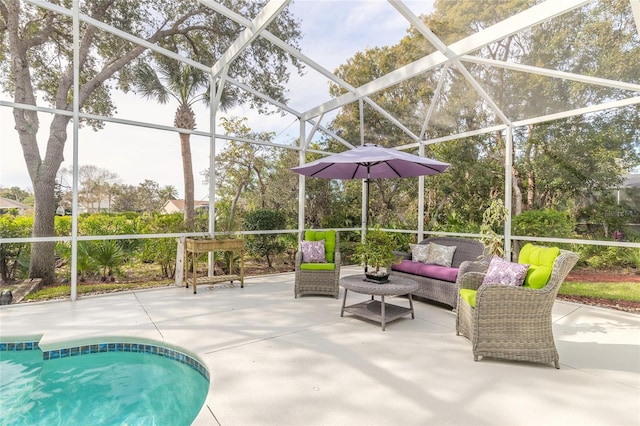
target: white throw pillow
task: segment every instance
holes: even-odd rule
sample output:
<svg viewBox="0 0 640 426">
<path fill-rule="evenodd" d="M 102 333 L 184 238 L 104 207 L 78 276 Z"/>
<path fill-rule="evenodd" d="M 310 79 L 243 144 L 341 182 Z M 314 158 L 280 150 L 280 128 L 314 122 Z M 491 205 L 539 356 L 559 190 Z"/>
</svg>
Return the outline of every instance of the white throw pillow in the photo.
<svg viewBox="0 0 640 426">
<path fill-rule="evenodd" d="M 429 250 L 430 248 L 428 244 L 409 244 L 411 251 L 412 256 L 411 260 L 419 262 L 426 263 L 429 255 Z"/>
<path fill-rule="evenodd" d="M 426 263 L 439 265 L 448 267 L 452 267 L 452 260 L 457 246 L 446 246 L 437 244 L 430 242 L 429 255 Z"/>
</svg>

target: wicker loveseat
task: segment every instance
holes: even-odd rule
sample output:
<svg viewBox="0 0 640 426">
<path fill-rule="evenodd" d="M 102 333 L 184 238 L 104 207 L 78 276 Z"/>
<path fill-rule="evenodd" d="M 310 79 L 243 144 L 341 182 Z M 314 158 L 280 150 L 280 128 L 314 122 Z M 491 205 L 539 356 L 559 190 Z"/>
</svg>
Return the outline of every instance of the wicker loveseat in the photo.
<svg viewBox="0 0 640 426">
<path fill-rule="evenodd" d="M 478 241 L 469 239 L 449 237 L 431 237 L 425 239 L 418 244 L 423 245 L 428 245 L 432 243 L 445 246 L 455 246 L 451 267 L 447 267 L 413 261 L 411 253 L 395 251 L 396 257 L 402 259 L 401 263 L 392 264 L 392 275 L 405 277 L 415 280 L 419 285 L 419 289 L 413 295 L 441 303 L 456 309 L 458 298 L 458 281 L 463 274 L 470 271 L 485 272 L 489 263 L 479 261 L 483 259 L 484 245 Z"/>
</svg>

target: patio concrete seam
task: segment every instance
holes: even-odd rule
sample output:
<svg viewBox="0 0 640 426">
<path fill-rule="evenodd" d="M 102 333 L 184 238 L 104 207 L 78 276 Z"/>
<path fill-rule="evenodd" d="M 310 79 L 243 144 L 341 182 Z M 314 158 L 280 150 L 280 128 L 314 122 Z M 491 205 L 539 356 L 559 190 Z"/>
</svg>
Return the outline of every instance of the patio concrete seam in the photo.
<svg viewBox="0 0 640 426">
<path fill-rule="evenodd" d="M 568 316 L 572 315 L 583 307 L 583 306 L 575 304 L 574 307 L 574 309 L 567 313 L 559 317 L 554 321 L 552 322 L 559 322 Z M 567 305 L 570 305 L 570 303 L 567 303 Z"/>
<path fill-rule="evenodd" d="M 215 421 L 218 426 L 222 426 L 220 422 L 217 418 L 212 409 L 210 404 L 208 403 L 204 404 L 206 405 L 207 409 L 211 415 L 211 416 Z"/>
<path fill-rule="evenodd" d="M 136 301 L 144 312 L 147 317 L 156 330 L 162 338 L 164 340 L 165 337 L 160 329 L 152 318 L 142 302 L 138 297 L 137 293 L 134 292 L 133 295 Z"/>
</svg>

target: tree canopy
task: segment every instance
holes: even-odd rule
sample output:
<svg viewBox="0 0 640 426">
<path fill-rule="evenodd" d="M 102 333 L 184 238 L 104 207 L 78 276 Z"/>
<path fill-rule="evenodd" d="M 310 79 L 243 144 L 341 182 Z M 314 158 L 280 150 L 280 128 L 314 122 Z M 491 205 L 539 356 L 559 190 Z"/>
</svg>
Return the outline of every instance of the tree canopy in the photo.
<svg viewBox="0 0 640 426">
<path fill-rule="evenodd" d="M 1 89 L 12 95 L 14 103 L 34 106 L 44 102 L 58 111 L 73 111 L 74 54 L 72 20 L 69 15 L 57 13 L 54 7 L 47 9 L 17 0 L 1 0 L 0 5 L 0 36 L 4 42 L 0 46 L 0 60 Z M 128 0 L 116 2 L 109 0 L 92 0 L 80 2 L 80 14 L 179 54 L 196 53 L 203 64 L 210 66 L 230 47 L 244 28 L 210 8 L 195 2 L 177 2 L 169 0 Z M 151 53 L 144 44 L 138 44 L 83 21 L 80 25 L 78 52 L 81 90 L 75 95 L 82 113 L 110 116 L 116 107 L 110 94 L 116 88 L 126 92 L 134 88 L 136 65 L 149 60 Z M 14 107 L 13 114 L 29 176 L 33 185 L 36 202 L 33 231 L 33 237 L 54 236 L 55 179 L 62 162 L 71 114 L 56 113 L 49 128 L 44 153 L 37 143 L 40 127 L 36 110 Z M 279 101 L 285 101 L 285 84 L 289 75 L 288 63 L 299 66 L 297 59 L 263 39 L 258 39 L 242 51 L 228 69 L 228 74 Z M 46 283 L 54 280 L 54 243 L 35 243 L 32 252 L 30 276 L 43 278 Z M 293 19 L 286 9 L 269 26 L 283 41 L 295 46 L 300 35 L 297 23 Z M 248 16 L 255 17 L 264 5 L 263 1 L 244 0 L 238 1 L 225 0 L 223 4 Z M 258 108 L 263 108 L 265 101 L 246 92 L 238 97 Z M 81 122 L 98 130 L 105 124 L 98 119 L 84 118 Z M 61 1 L 53 1 L 52 5 L 68 5 Z"/>
</svg>

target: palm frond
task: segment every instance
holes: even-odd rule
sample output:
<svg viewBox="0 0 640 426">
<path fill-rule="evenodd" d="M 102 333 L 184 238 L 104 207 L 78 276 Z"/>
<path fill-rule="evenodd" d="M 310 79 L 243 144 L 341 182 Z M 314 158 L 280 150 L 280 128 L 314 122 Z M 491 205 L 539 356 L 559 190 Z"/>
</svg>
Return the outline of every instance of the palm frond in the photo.
<svg viewBox="0 0 640 426">
<path fill-rule="evenodd" d="M 166 104 L 169 98 L 169 93 L 161 81 L 160 78 L 154 69 L 148 64 L 140 62 L 134 67 L 134 73 L 136 80 L 136 85 L 137 92 L 145 98 L 150 99 L 155 99 L 162 104 Z"/>
</svg>

